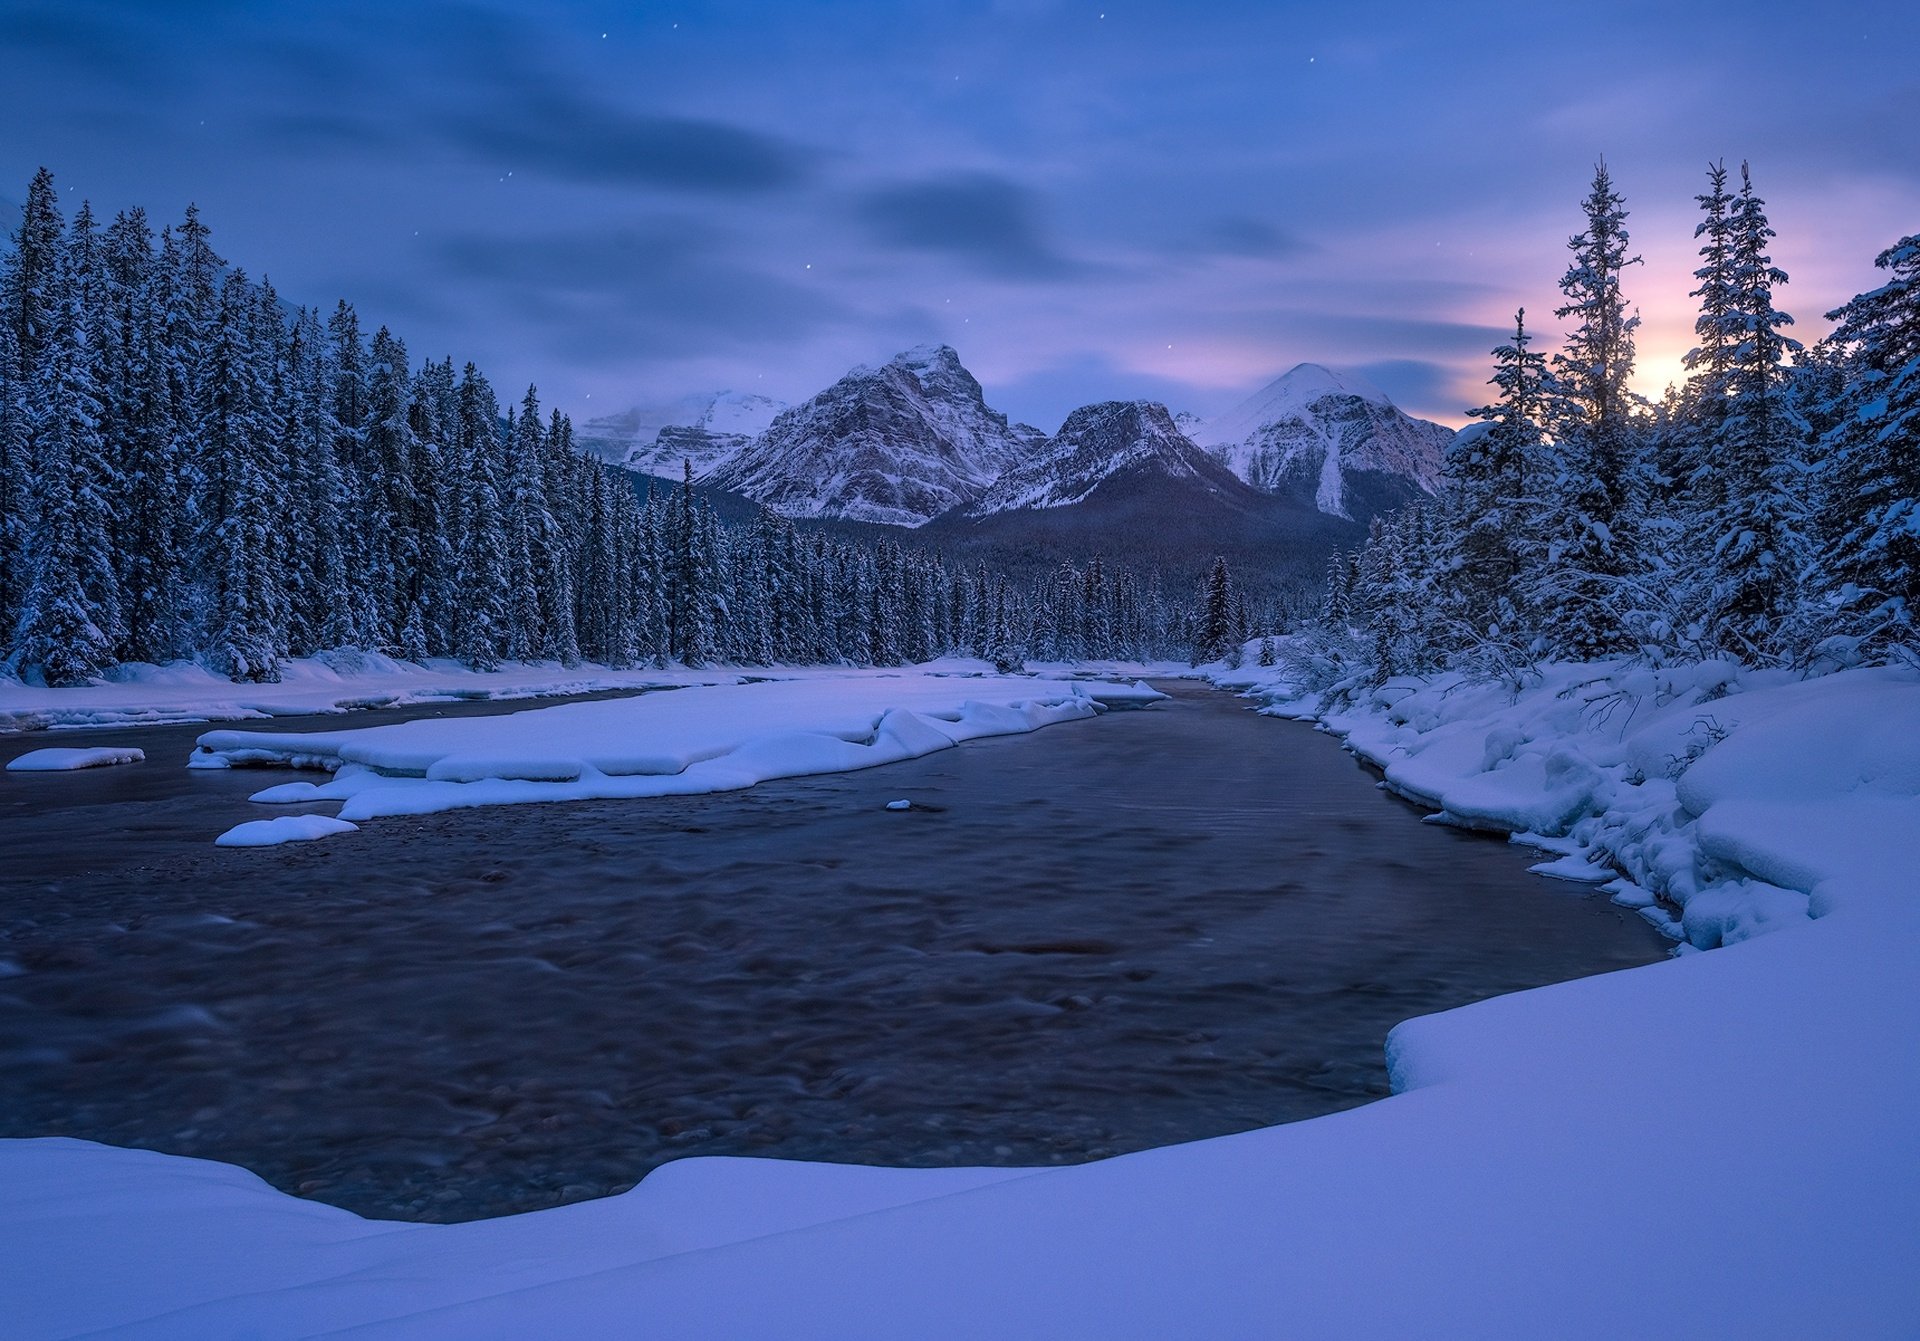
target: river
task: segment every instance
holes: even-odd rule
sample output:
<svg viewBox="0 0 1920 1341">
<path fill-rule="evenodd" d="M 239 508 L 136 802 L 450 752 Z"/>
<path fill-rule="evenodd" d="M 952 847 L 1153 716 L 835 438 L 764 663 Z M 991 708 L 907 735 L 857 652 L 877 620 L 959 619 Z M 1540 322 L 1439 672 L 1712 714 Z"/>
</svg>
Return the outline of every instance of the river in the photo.
<svg viewBox="0 0 1920 1341">
<path fill-rule="evenodd" d="M 1506 992 L 1661 959 L 1668 944 L 1641 919 L 1585 889 L 1528 874 L 1532 855 L 1495 838 L 1424 824 L 1329 737 L 1193 683 L 1170 682 L 1171 702 L 958 748 L 868 772 L 783 781 L 721 796 L 505 808 L 375 821 L 353 836 L 269 849 L 215 849 L 211 838 L 240 819 L 287 811 L 248 805 L 248 792 L 299 775 L 278 770 L 186 771 L 198 725 L 0 738 L 0 758 L 46 744 L 130 743 L 148 750 L 146 764 L 67 775 L 0 775 L 0 1136 L 66 1135 L 240 1163 L 280 1187 L 377 1217 L 453 1222 L 613 1194 L 674 1157 L 731 1154 L 905 1165 L 1038 1165 L 1077 1161 L 1323 1114 L 1385 1095 L 1384 1035 L 1399 1020 Z M 492 704 L 356 715 L 364 723 L 437 713 L 527 710 Z"/>
</svg>

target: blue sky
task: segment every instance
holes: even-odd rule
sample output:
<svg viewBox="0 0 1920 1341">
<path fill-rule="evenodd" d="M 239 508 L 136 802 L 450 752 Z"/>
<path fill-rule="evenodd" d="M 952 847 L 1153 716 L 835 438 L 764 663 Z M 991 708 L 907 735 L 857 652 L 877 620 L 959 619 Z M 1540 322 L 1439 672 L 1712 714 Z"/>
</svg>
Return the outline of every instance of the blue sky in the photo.
<svg viewBox="0 0 1920 1341">
<path fill-rule="evenodd" d="M 731 387 L 799 400 L 847 369 L 928 339 L 952 342 L 1001 408 L 1050 430 L 1075 404 L 1141 394 L 1210 414 L 1302 359 L 1367 371 L 1409 408 L 1451 421 L 1484 397 L 1485 353 L 1519 304 L 1549 333 L 1556 282 L 1593 162 L 1604 153 L 1632 209 L 1646 390 L 1665 384 L 1688 343 L 1693 197 L 1710 158 L 1751 159 L 1793 281 L 1780 296 L 1810 338 L 1825 329 L 1820 313 L 1874 281 L 1872 254 L 1920 225 L 1920 6 L 1904 3 L 1659 5 L 916 3 L 713 4 L 17 3 L 0 0 L 0 198 L 16 204 L 35 166 L 53 168 L 64 199 L 108 212 L 138 202 L 166 221 L 197 200 L 222 252 L 300 303 L 352 299 L 368 324 L 389 323 L 419 356 L 475 358 L 507 392 L 531 382 L 578 419 L 668 394 Z"/>
</svg>

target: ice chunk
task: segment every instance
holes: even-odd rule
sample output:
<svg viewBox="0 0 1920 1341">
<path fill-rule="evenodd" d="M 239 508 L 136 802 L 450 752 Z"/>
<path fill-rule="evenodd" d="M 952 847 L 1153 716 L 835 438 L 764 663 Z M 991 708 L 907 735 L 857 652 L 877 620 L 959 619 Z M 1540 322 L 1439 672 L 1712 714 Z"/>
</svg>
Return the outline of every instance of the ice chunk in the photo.
<svg viewBox="0 0 1920 1341">
<path fill-rule="evenodd" d="M 899 799 L 887 803 L 885 808 L 889 811 L 905 811 L 911 809 L 912 805 L 911 801 L 907 799 Z"/>
<path fill-rule="evenodd" d="M 309 782 L 291 782 L 267 788 L 253 794 L 248 798 L 253 802 L 267 804 L 285 804 L 302 803 L 325 799 L 319 786 Z"/>
<path fill-rule="evenodd" d="M 89 748 L 43 748 L 20 755 L 7 764 L 6 772 L 41 772 L 64 771 L 142 762 L 146 756 L 139 748 L 106 746 Z"/>
<path fill-rule="evenodd" d="M 298 815 L 241 823 L 215 839 L 216 845 L 228 847 L 260 847 L 300 841 L 311 841 L 358 830 L 356 824 L 322 815 Z"/>
</svg>

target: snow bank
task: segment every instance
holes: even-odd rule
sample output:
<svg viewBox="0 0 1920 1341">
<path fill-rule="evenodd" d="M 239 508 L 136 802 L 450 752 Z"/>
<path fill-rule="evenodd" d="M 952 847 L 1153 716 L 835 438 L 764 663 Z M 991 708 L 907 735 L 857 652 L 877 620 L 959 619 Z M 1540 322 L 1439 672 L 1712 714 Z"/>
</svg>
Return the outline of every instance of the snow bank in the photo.
<svg viewBox="0 0 1920 1341">
<path fill-rule="evenodd" d="M 1658 670 L 1612 663 L 1550 666 L 1520 691 L 1452 675 L 1394 679 L 1325 714 L 1292 690 L 1278 670 L 1221 672 L 1216 681 L 1263 699 L 1272 714 L 1315 716 L 1361 757 L 1381 768 L 1391 789 L 1437 810 L 1440 821 L 1503 831 L 1560 855 L 1545 872 L 1578 879 L 1609 870 L 1610 892 L 1695 948 L 1710 948 L 1797 923 L 1830 907 L 1834 892 L 1819 890 L 1818 870 L 1850 868 L 1869 851 L 1900 864 L 1920 837 L 1920 763 L 1907 742 L 1920 736 L 1920 677 L 1901 669 L 1854 670 L 1809 681 L 1717 662 Z M 1898 888 L 1900 872 L 1889 865 L 1867 884 Z"/>
<path fill-rule="evenodd" d="M 269 820 L 244 822 L 226 831 L 215 840 L 216 845 L 228 847 L 263 847 L 301 841 L 312 841 L 357 830 L 358 825 L 321 815 L 280 816 Z"/>
<path fill-rule="evenodd" d="M 394 1225 L 286 1197 L 232 1167 L 58 1139 L 0 1143 L 0 1285 L 13 1334 L 36 1338 L 118 1327 L 140 1336 L 299 1335 L 362 1327 L 364 1336 L 1009 1337 L 1317 1336 L 1866 1338 L 1911 1336 L 1920 1313 L 1920 1146 L 1913 1138 L 1920 1105 L 1920 906 L 1910 868 L 1920 767 L 1913 677 L 1857 671 L 1812 682 L 1677 672 L 1646 683 L 1618 667 L 1561 668 L 1519 696 L 1457 683 L 1391 686 L 1333 722 L 1410 789 L 1472 823 L 1555 821 L 1565 832 L 1536 839 L 1564 856 L 1605 851 L 1695 910 L 1719 897 L 1778 929 L 1740 941 L 1725 911 L 1710 914 L 1715 951 L 1504 997 L 1401 1024 L 1387 1040 L 1395 1097 L 1324 1118 L 1063 1169 L 908 1171 L 716 1159 L 669 1164 L 625 1196 L 460 1227 Z M 1791 895 L 1816 917 L 1764 915 Z M 1519 769 L 1551 799 L 1492 775 Z M 1274 711 L 1302 710 L 1269 680 Z"/>
<path fill-rule="evenodd" d="M 606 690 L 739 682 L 736 671 L 616 670 L 585 664 L 570 668 L 554 663 L 509 664 L 494 672 L 477 672 L 452 659 L 433 659 L 418 665 L 373 653 L 342 651 L 284 663 L 281 683 L 239 686 L 189 661 L 160 666 L 136 663 L 117 668 L 110 679 L 83 686 L 52 689 L 28 685 L 0 674 L 0 732 L 181 722 L 251 720 L 438 702 L 563 696 Z"/>
<path fill-rule="evenodd" d="M 327 784 L 282 784 L 254 795 L 262 803 L 341 801 L 341 818 L 352 821 L 477 806 L 569 800 L 628 799 L 740 789 L 775 778 L 855 770 L 920 756 L 974 738 L 1031 731 L 1053 723 L 1089 717 L 1109 702 L 1134 706 L 1163 697 L 1146 686 L 898 671 L 691 689 L 671 693 L 570 704 L 493 717 L 433 719 L 336 732 L 211 731 L 200 737 L 194 766 L 292 765 L 334 772 Z"/>
<path fill-rule="evenodd" d="M 132 747 L 96 747 L 92 748 L 43 748 L 22 754 L 7 762 L 6 772 L 36 772 L 65 771 L 142 762 L 145 758 L 143 750 Z"/>
</svg>

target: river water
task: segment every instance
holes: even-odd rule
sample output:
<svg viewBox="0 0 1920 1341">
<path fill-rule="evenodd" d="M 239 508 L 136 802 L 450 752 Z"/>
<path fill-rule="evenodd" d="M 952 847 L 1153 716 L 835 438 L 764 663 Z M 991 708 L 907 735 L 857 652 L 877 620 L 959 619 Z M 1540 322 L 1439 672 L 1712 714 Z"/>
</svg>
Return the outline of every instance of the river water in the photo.
<svg viewBox="0 0 1920 1341">
<path fill-rule="evenodd" d="M 1386 1094 L 1382 1040 L 1396 1021 L 1513 990 L 1658 960 L 1668 944 L 1639 918 L 1578 887 L 1527 874 L 1530 855 L 1497 839 L 1424 824 L 1327 736 L 1182 682 L 1169 703 L 994 740 L 867 772 L 781 782 L 722 796 L 496 809 L 375 821 L 354 836 L 269 849 L 215 849 L 210 839 L 238 820 L 274 813 L 244 796 L 295 774 L 278 770 L 188 771 L 182 765 L 200 726 L 8 738 L 0 758 L 45 744 L 127 743 L 147 749 L 147 764 L 75 774 L 0 776 L 0 1136 L 66 1135 L 240 1163 L 287 1190 L 388 1219 L 463 1220 L 612 1194 L 678 1156 L 739 1154 L 901 1165 L 1027 1165 L 1079 1161 L 1331 1112 Z M 358 715 L 367 724 L 425 711 Z"/>
</svg>

